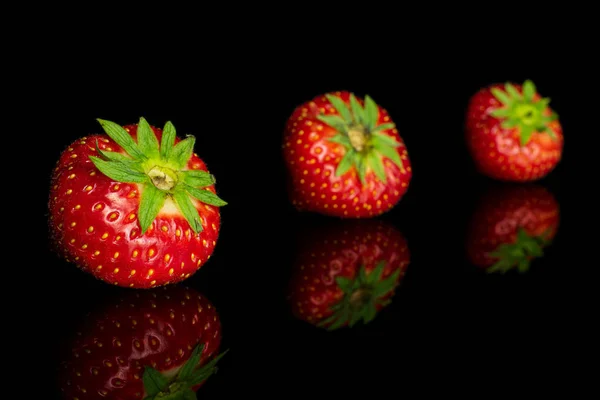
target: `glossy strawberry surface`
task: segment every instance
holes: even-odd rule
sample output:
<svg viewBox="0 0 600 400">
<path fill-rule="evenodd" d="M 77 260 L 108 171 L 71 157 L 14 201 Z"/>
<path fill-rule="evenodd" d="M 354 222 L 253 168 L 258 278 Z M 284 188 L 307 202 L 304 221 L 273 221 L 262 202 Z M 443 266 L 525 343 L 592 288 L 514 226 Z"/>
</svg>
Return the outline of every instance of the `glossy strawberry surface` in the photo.
<svg viewBox="0 0 600 400">
<path fill-rule="evenodd" d="M 209 259 L 215 248 L 220 231 L 220 212 L 218 207 L 195 200 L 191 200 L 203 229 L 197 233 L 193 230 L 176 203 L 168 196 L 144 234 L 139 222 L 141 196 L 144 189 L 143 185 L 133 182 L 120 182 L 103 174 L 91 160 L 89 156 L 99 156 L 96 146 L 102 151 L 125 154 L 124 150 L 107 135 L 95 134 L 76 140 L 62 153 L 52 176 L 49 206 L 51 235 L 56 248 L 60 254 L 83 270 L 106 282 L 120 286 L 139 288 L 149 288 L 182 281 L 192 275 Z M 205 164 L 194 152 L 186 163 L 184 170 L 209 172 Z M 137 124 L 123 127 L 132 137 L 136 138 L 137 128 Z M 159 141 L 162 136 L 162 129 L 151 127 Z M 204 189 L 215 194 L 214 184 Z M 176 145 L 181 139 L 175 138 Z"/>
<path fill-rule="evenodd" d="M 193 289 L 177 285 L 143 291 L 123 293 L 89 314 L 81 317 L 79 329 L 67 343 L 70 351 L 61 364 L 59 378 L 60 388 L 65 399 L 101 399 L 127 400 L 153 398 L 158 393 L 150 393 L 148 378 L 158 373 L 169 383 L 163 391 L 166 399 L 169 390 L 181 393 L 186 389 L 197 390 L 205 381 L 185 383 L 179 378 L 183 365 L 191 359 L 195 349 L 200 356 L 200 360 L 192 360 L 194 370 L 198 371 L 203 368 L 207 378 L 214 370 L 214 364 L 221 342 L 221 325 L 217 311 L 208 299 Z"/>
<path fill-rule="evenodd" d="M 410 262 L 410 254 L 405 237 L 392 224 L 375 220 L 362 220 L 360 221 L 340 221 L 325 227 L 319 227 L 302 238 L 294 265 L 289 291 L 289 300 L 293 315 L 299 319 L 323 328 L 334 329 L 354 325 L 359 322 L 367 323 L 373 320 L 378 312 L 389 303 Z"/>
<path fill-rule="evenodd" d="M 486 192 L 472 216 L 469 227 L 467 239 L 467 255 L 473 265 L 486 269 L 490 272 L 504 272 L 514 269 L 527 272 L 533 259 L 543 256 L 543 251 L 553 240 L 558 230 L 560 218 L 560 207 L 553 195 L 544 187 L 533 184 L 527 184 L 523 186 L 502 186 L 493 188 Z"/>
<path fill-rule="evenodd" d="M 343 91 L 318 96 L 296 108 L 287 121 L 283 141 L 283 152 L 289 176 L 289 193 L 291 201 L 298 210 L 307 211 L 345 218 L 364 218 L 382 214 L 394 207 L 407 191 L 412 175 L 412 169 L 406 146 L 387 111 L 375 103 L 367 96 L 363 99 Z"/>
<path fill-rule="evenodd" d="M 514 83 L 494 84 L 481 89 L 470 98 L 466 118 L 466 140 L 469 151 L 479 172 L 496 180 L 521 182 L 534 181 L 544 177 L 550 173 L 561 160 L 564 143 L 562 127 L 557 115 L 550 107 L 548 98 L 542 98 L 531 81 L 526 81 L 523 85 Z"/>
</svg>

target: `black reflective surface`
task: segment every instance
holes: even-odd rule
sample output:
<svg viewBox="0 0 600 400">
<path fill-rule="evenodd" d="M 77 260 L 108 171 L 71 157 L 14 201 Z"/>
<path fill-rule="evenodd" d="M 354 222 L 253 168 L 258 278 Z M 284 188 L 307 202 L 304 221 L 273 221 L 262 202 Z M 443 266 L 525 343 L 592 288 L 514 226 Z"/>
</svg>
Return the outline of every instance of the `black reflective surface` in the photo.
<svg viewBox="0 0 600 400">
<path fill-rule="evenodd" d="M 470 74 L 470 79 L 450 80 L 449 72 L 422 88 L 407 78 L 359 80 L 336 78 L 292 82 L 263 71 L 264 87 L 240 78 L 214 88 L 193 77 L 144 82 L 134 102 L 130 100 L 137 86 L 122 87 L 101 75 L 95 81 L 69 85 L 62 108 L 74 110 L 69 124 L 53 130 L 53 139 L 44 143 L 43 169 L 49 174 L 61 150 L 77 137 L 101 131 L 94 118 L 106 118 L 123 124 L 135 122 L 142 115 L 152 124 L 160 125 L 171 119 L 181 132 L 197 136 L 196 151 L 217 178 L 217 191 L 229 204 L 222 208 L 222 230 L 213 256 L 201 270 L 180 285 L 212 303 L 219 319 L 220 351 L 230 350 L 219 362 L 219 370 L 198 390 L 198 398 L 221 398 L 246 393 L 284 396 L 290 392 L 305 396 L 329 395 L 348 396 L 367 392 L 371 397 L 387 394 L 463 392 L 487 393 L 551 384 L 562 377 L 571 352 L 573 330 L 578 317 L 572 306 L 580 271 L 573 262 L 576 229 L 570 217 L 579 204 L 566 173 L 577 156 L 577 133 L 567 84 L 550 73 L 520 72 Z M 389 111 L 406 143 L 415 172 L 407 194 L 391 212 L 371 220 L 347 221 L 296 212 L 287 201 L 280 145 L 283 125 L 295 106 L 320 93 L 341 88 L 372 96 Z M 548 177 L 536 183 L 515 185 L 494 182 L 476 174 L 464 148 L 462 125 L 464 109 L 470 94 L 493 81 L 535 79 L 540 91 L 550 96 L 563 121 L 567 150 L 561 163 Z M 33 307 L 44 340 L 36 349 L 45 362 L 49 387 L 38 392 L 60 399 L 61 365 L 76 345 L 72 336 L 84 325 L 100 327 L 89 311 L 109 309 L 133 293 L 95 280 L 46 250 L 44 198 L 45 187 L 40 191 L 40 207 L 37 214 L 41 245 L 35 289 L 42 302 Z M 518 236 L 534 256 L 527 264 L 516 256 L 513 265 L 492 266 L 482 254 L 497 246 L 513 244 Z M 382 272 L 380 281 L 357 295 L 350 290 L 359 271 L 357 260 L 363 260 L 374 269 L 381 260 L 393 265 Z M 174 305 L 156 300 L 157 313 L 167 313 Z M 441 100 L 434 92 L 442 85 L 454 97 Z M 332 277 L 341 274 L 350 277 L 341 288 Z M 326 310 L 340 301 L 335 315 Z M 523 226 L 531 235 L 518 235 Z M 327 296 L 318 290 L 332 288 Z M 413 79 L 424 77 L 412 70 Z"/>
</svg>

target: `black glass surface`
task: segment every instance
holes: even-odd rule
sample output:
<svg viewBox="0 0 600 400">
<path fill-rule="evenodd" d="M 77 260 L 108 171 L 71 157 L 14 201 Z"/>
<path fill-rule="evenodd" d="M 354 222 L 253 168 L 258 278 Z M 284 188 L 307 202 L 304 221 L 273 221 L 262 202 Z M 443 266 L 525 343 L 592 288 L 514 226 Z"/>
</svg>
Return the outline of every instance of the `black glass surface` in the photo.
<svg viewBox="0 0 600 400">
<path fill-rule="evenodd" d="M 268 396 L 371 396 L 473 392 L 487 398 L 489 393 L 550 384 L 562 376 L 562 358 L 570 352 L 566 342 L 576 318 L 569 305 L 577 289 L 574 283 L 573 246 L 578 231 L 570 217 L 578 205 L 567 171 L 578 158 L 577 110 L 568 79 L 557 69 L 507 67 L 481 70 L 474 62 L 465 62 L 456 72 L 430 65 L 408 64 L 401 71 L 389 65 L 365 75 L 307 73 L 305 68 L 279 68 L 292 59 L 241 71 L 235 64 L 204 66 L 211 71 L 198 74 L 188 66 L 176 74 L 139 76 L 125 69 L 75 78 L 63 72 L 58 80 L 45 82 L 43 95 L 63 91 L 50 107 L 63 122 L 38 127 L 48 132 L 41 142 L 44 156 L 39 165 L 48 177 L 61 151 L 79 137 L 102 131 L 95 118 L 104 118 L 123 124 L 135 123 L 142 115 L 153 125 L 161 126 L 170 119 L 181 133 L 196 135 L 195 149 L 217 179 L 216 190 L 229 204 L 221 208 L 222 228 L 213 256 L 197 273 L 179 285 L 205 297 L 215 306 L 222 326 L 221 350 L 230 350 L 219 362 L 219 370 L 198 390 L 198 398 L 226 398 L 240 394 Z M 407 146 L 414 173 L 407 193 L 392 211 L 370 220 L 345 220 L 294 211 L 286 195 L 286 178 L 281 151 L 283 127 L 293 108 L 315 96 L 333 90 L 350 90 L 362 96 L 368 94 L 388 110 Z M 533 183 L 505 184 L 476 173 L 464 144 L 464 112 L 470 95 L 489 83 L 532 79 L 560 117 L 566 139 L 562 163 L 544 179 Z M 296 293 L 302 285 L 305 255 L 343 236 L 349 230 L 367 241 L 383 230 L 403 249 L 402 273 L 391 297 L 370 322 L 329 331 L 300 313 Z M 73 335 L 81 325 L 93 323 L 87 312 L 116 304 L 137 290 L 117 288 L 92 278 L 50 252 L 45 225 L 48 182 L 39 184 L 39 207 L 36 214 L 40 244 L 35 251 L 39 260 L 35 287 L 44 307 L 35 313 L 44 341 L 37 346 L 37 354 L 45 360 L 44 398 L 60 397 L 60 364 L 73 348 Z M 531 260 L 528 270 L 489 271 L 488 265 L 476 265 L 479 235 L 472 226 L 487 223 L 479 210 L 516 191 L 526 198 L 542 191 L 555 202 L 556 218 L 548 222 L 554 234 L 541 256 Z M 424 71 L 434 67 L 436 74 Z"/>
</svg>

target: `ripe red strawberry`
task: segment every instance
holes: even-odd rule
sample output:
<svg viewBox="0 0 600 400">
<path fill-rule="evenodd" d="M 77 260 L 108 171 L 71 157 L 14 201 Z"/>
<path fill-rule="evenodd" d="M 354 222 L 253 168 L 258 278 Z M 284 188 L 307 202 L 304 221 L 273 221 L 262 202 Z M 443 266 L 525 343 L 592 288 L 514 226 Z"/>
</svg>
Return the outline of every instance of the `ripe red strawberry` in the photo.
<svg viewBox="0 0 600 400">
<path fill-rule="evenodd" d="M 312 232 L 305 236 L 306 241 L 301 243 L 294 267 L 289 292 L 289 299 L 294 317 L 311 324 L 331 330 L 346 326 L 351 327 L 360 321 L 366 324 L 373 320 L 378 312 L 390 303 L 395 289 L 400 282 L 410 261 L 410 255 L 405 238 L 394 226 L 379 220 L 362 220 L 335 224 Z"/>
<path fill-rule="evenodd" d="M 387 111 L 379 106 L 368 96 L 363 100 L 348 92 L 336 92 L 319 96 L 297 107 L 287 121 L 284 136 L 283 152 L 290 179 L 290 196 L 292 203 L 299 210 L 346 218 L 370 217 L 382 214 L 394 207 L 407 191 L 412 175 L 411 165 L 406 147 Z"/>
<path fill-rule="evenodd" d="M 80 400 L 106 398 L 116 400 L 149 399 L 196 399 L 195 392 L 216 370 L 216 363 L 226 352 L 217 356 L 221 341 L 221 328 L 219 316 L 212 304 L 203 296 L 194 290 L 177 285 L 138 292 L 129 292 L 100 310 L 94 312 L 83 319 L 81 329 L 69 343 L 70 349 L 61 366 L 59 385 L 64 398 Z"/>
<path fill-rule="evenodd" d="M 511 186 L 492 189 L 484 195 L 479 206 L 472 216 L 467 239 L 467 254 L 472 264 L 485 269 L 489 272 L 499 272 L 503 273 L 515 268 L 522 273 L 529 270 L 530 264 L 533 259 L 543 256 L 543 250 L 555 236 L 559 223 L 559 205 L 550 192 L 540 186 L 529 184 L 525 186 Z"/>
<path fill-rule="evenodd" d="M 205 164 L 193 151 L 195 139 L 192 135 L 182 140 L 177 137 L 174 126 L 168 121 L 163 130 L 151 126 L 141 117 L 139 124 L 122 127 L 110 121 L 99 120 L 106 133 L 81 138 L 70 145 L 61 155 L 53 174 L 49 202 L 51 235 L 59 253 L 85 271 L 108 283 L 135 288 L 148 288 L 181 281 L 193 274 L 205 263 L 214 251 L 220 228 L 220 206 L 227 204 L 215 194 L 214 177 L 209 173 Z"/>
<path fill-rule="evenodd" d="M 557 115 L 549 106 L 550 99 L 540 97 L 532 81 L 526 80 L 523 85 L 508 83 L 504 85 L 496 84 L 482 89 L 471 97 L 466 118 L 466 140 L 469 151 L 479 172 L 487 176 L 498 180 L 523 182 L 537 180 L 549 174 L 561 160 L 563 145 L 563 131 Z"/>
</svg>

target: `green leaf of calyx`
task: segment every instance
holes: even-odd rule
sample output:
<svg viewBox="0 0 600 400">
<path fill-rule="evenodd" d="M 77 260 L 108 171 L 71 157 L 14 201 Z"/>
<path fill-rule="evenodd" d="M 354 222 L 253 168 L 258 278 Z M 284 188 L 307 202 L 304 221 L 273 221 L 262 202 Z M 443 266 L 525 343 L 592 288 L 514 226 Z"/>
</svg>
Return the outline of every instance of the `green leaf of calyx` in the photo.
<svg viewBox="0 0 600 400">
<path fill-rule="evenodd" d="M 156 395 L 161 392 L 167 388 L 169 383 L 166 377 L 156 370 L 150 366 L 146 366 L 142 378 L 144 388 L 148 396 L 151 397 Z"/>
<path fill-rule="evenodd" d="M 219 207 L 222 206 L 227 205 L 227 203 L 212 192 L 208 190 L 204 189 L 199 189 L 186 185 L 185 189 L 190 195 L 204 203 L 210 205 Z"/>
<path fill-rule="evenodd" d="M 496 99 L 500 101 L 503 105 L 509 106 L 512 102 L 512 100 L 505 92 L 498 88 L 491 88 L 491 92 Z"/>
<path fill-rule="evenodd" d="M 529 141 L 535 129 L 531 126 L 523 126 L 521 129 L 520 136 L 520 140 L 521 146 L 525 146 Z"/>
<path fill-rule="evenodd" d="M 329 126 L 333 128 L 339 132 L 344 133 L 348 131 L 348 127 L 342 118 L 336 115 L 324 115 L 322 114 L 317 116 L 317 119 Z"/>
<path fill-rule="evenodd" d="M 370 96 L 366 94 L 365 99 L 365 115 L 366 119 L 365 124 L 368 130 L 371 131 L 374 129 L 378 121 L 379 115 L 378 106 Z"/>
<path fill-rule="evenodd" d="M 170 162 L 178 169 L 183 168 L 187 163 L 191 157 L 193 153 L 195 142 L 195 136 L 188 136 L 187 138 L 181 141 L 174 146 L 170 152 L 168 160 Z"/>
<path fill-rule="evenodd" d="M 367 159 L 369 166 L 374 172 L 377 177 L 384 183 L 387 183 L 387 178 L 384 165 L 381 157 L 378 153 L 370 152 L 367 157 Z"/>
<path fill-rule="evenodd" d="M 536 92 L 536 89 L 534 83 L 530 80 L 526 80 L 523 85 L 523 89 L 522 87 L 524 99 L 529 102 L 533 101 L 533 98 Z"/>
<path fill-rule="evenodd" d="M 181 400 L 197 400 L 197 396 L 195 392 L 190 388 L 188 388 L 182 393 L 182 397 Z"/>
<path fill-rule="evenodd" d="M 327 93 L 326 97 L 335 109 L 340 115 L 346 124 L 351 124 L 353 120 L 352 115 L 345 102 L 339 97 Z"/>
<path fill-rule="evenodd" d="M 197 188 L 201 188 L 213 185 L 215 183 L 215 179 L 213 175 L 207 172 L 199 170 L 187 170 L 181 172 L 183 177 L 183 182 L 189 186 Z"/>
<path fill-rule="evenodd" d="M 354 149 L 349 149 L 346 153 L 342 158 L 336 169 L 336 173 L 335 171 L 336 176 L 341 176 L 350 170 L 353 165 L 354 165 L 355 161 L 356 153 Z"/>
<path fill-rule="evenodd" d="M 141 233 L 144 234 L 150 226 L 160 211 L 164 204 L 165 200 L 168 195 L 168 193 L 157 188 L 152 184 L 150 184 L 145 186 L 141 194 L 141 198 L 139 208 L 138 217 L 141 228 Z"/>
<path fill-rule="evenodd" d="M 354 94 L 350 94 L 350 102 L 352 113 L 354 118 L 354 122 L 357 124 L 364 124 L 365 118 L 365 113 L 363 107 L 362 107 L 357 99 Z"/>
<path fill-rule="evenodd" d="M 169 156 L 174 144 L 176 136 L 176 130 L 173 124 L 169 121 L 167 121 L 163 129 L 163 133 L 162 135 L 160 147 L 160 155 L 163 160 L 168 160 Z"/>
<path fill-rule="evenodd" d="M 387 294 L 394 289 L 397 283 L 401 273 L 401 269 L 397 269 L 385 279 L 376 284 L 374 294 L 374 296 L 378 298 L 383 296 Z"/>
<path fill-rule="evenodd" d="M 386 157 L 396 165 L 401 171 L 405 170 L 401 157 L 396 148 L 392 147 L 380 142 L 374 142 L 374 149 L 382 155 Z"/>
<path fill-rule="evenodd" d="M 347 148 L 352 148 L 352 145 L 347 135 L 339 134 L 336 135 L 330 138 L 328 138 L 328 141 L 340 144 Z"/>
<path fill-rule="evenodd" d="M 518 121 L 510 119 L 509 119 L 502 121 L 501 126 L 501 127 L 505 129 L 510 129 L 515 127 L 518 125 Z"/>
<path fill-rule="evenodd" d="M 371 141 L 375 144 L 379 144 L 394 147 L 398 147 L 402 145 L 392 137 L 380 132 L 375 132 L 377 133 L 373 133 L 371 137 Z"/>
<path fill-rule="evenodd" d="M 380 281 L 384 271 L 386 263 L 383 261 L 378 262 L 375 267 L 367 276 L 367 280 L 370 285 L 374 284 Z"/>
<path fill-rule="evenodd" d="M 97 119 L 108 136 L 112 139 L 130 155 L 134 158 L 142 160 L 146 158 L 144 154 L 140 150 L 138 146 L 129 133 L 121 126 L 113 122 L 101 119 Z"/>
<path fill-rule="evenodd" d="M 489 112 L 489 114 L 496 118 L 505 118 L 509 116 L 510 114 L 509 110 L 505 108 L 498 108 L 493 110 Z"/>
<path fill-rule="evenodd" d="M 96 149 L 97 153 L 101 155 L 106 161 L 110 161 L 119 162 L 126 165 L 130 169 L 142 173 L 144 172 L 143 168 L 140 162 L 124 154 L 116 152 L 109 151 L 105 151 L 100 149 L 98 141 L 96 139 Z"/>
<path fill-rule="evenodd" d="M 201 359 L 201 355 L 205 347 L 203 343 L 199 343 L 194 349 L 188 360 L 180 370 L 178 374 L 178 380 L 182 381 L 186 380 L 192 376 L 194 370 L 199 364 Z"/>
<path fill-rule="evenodd" d="M 196 234 L 202 232 L 203 228 L 198 212 L 191 200 L 188 193 L 183 189 L 178 188 L 172 195 L 175 202 L 177 206 L 189 224 L 192 229 Z"/>
<path fill-rule="evenodd" d="M 387 122 L 389 123 L 384 123 L 380 125 L 375 126 L 371 131 L 371 133 L 379 132 L 390 129 L 394 129 L 396 124 L 392 123 Z"/>
<path fill-rule="evenodd" d="M 358 158 L 358 160 L 355 156 L 355 161 L 360 182 L 364 185 L 366 182 L 367 165 L 366 160 L 362 157 Z"/>
<path fill-rule="evenodd" d="M 341 276 L 337 276 L 335 279 L 337 285 L 342 291 L 346 293 L 351 291 L 352 289 L 353 281 L 350 279 L 346 277 Z"/>
<path fill-rule="evenodd" d="M 217 372 L 216 364 L 228 353 L 229 349 L 227 349 L 220 354 L 204 365 L 195 370 L 192 375 L 188 380 L 190 386 L 194 386 L 200 384 L 213 374 Z"/>
<path fill-rule="evenodd" d="M 522 96 L 515 87 L 515 86 L 510 83 L 508 83 L 505 85 L 505 89 L 509 96 L 514 99 L 521 100 L 522 98 Z"/>
<path fill-rule="evenodd" d="M 95 156 L 89 156 L 90 159 L 100 172 L 113 180 L 124 183 L 143 183 L 148 182 L 147 176 L 143 173 L 134 170 L 124 163 L 117 161 L 109 161 L 103 160 Z"/>
<path fill-rule="evenodd" d="M 140 150 L 143 153 L 148 157 L 157 157 L 159 154 L 159 145 L 158 140 L 152 129 L 146 120 L 142 117 L 141 117 L 138 124 L 137 131 L 137 143 Z"/>
</svg>

